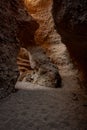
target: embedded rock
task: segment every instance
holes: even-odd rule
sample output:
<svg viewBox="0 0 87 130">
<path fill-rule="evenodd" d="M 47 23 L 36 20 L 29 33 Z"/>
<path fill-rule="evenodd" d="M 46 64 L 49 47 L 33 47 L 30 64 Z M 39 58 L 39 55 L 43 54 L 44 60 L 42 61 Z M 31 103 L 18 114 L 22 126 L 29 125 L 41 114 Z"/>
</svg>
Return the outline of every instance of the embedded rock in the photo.
<svg viewBox="0 0 87 130">
<path fill-rule="evenodd" d="M 31 72 L 27 71 L 24 72 L 26 73 L 24 73 L 19 77 L 19 81 L 31 82 L 31 83 L 47 87 L 58 88 L 56 87 L 61 87 L 61 79 L 60 75 L 58 71 L 58 67 L 54 64 L 52 62 L 48 56 L 47 57 L 46 53 L 41 46 L 35 46 L 33 47 L 32 47 L 30 51 L 30 56 L 28 57 L 31 57 L 29 61 L 30 63 L 31 68 L 32 66 L 31 70 L 32 68 Z"/>
</svg>

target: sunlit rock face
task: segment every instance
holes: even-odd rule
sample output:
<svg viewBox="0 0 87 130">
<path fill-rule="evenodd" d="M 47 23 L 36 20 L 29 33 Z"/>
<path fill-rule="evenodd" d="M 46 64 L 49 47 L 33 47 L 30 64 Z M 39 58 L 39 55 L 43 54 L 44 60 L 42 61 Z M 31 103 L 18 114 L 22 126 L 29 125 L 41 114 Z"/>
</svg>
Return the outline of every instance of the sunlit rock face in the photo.
<svg viewBox="0 0 87 130">
<path fill-rule="evenodd" d="M 35 34 L 35 39 L 37 43 L 38 44 L 42 45 L 44 44 L 48 45 L 46 44 L 50 45 L 48 44 L 52 43 L 56 44 L 54 43 L 59 43 L 60 41 L 60 37 L 57 36 L 59 36 L 57 32 L 56 34 L 56 30 L 54 28 L 54 22 L 52 16 L 51 9 L 52 11 L 52 0 L 29 0 L 31 1 L 27 0 L 24 0 L 25 5 L 31 14 L 34 18 L 39 24 L 39 28 L 37 30 Z"/>
<path fill-rule="evenodd" d="M 52 2 L 51 0 L 45 1 L 47 0 L 24 0 L 25 7 L 27 8 L 27 12 L 28 10 L 37 22 L 36 23 L 36 28 L 35 28 L 33 23 L 32 25 L 32 19 L 30 25 L 25 22 L 25 24 L 21 25 L 23 26 L 19 25 L 20 29 L 19 36 L 20 40 L 22 43 L 23 47 L 25 47 L 27 51 L 24 52 L 28 55 L 28 56 L 26 60 L 24 60 L 24 58 L 19 57 L 24 53 L 20 52 L 18 59 L 18 63 L 20 71 L 21 71 L 20 76 L 18 80 L 21 81 L 32 82 L 30 83 L 38 84 L 42 86 L 51 87 L 60 87 L 61 83 L 61 78 L 58 71 L 58 67 L 52 63 L 50 59 L 47 55 L 42 46 L 43 42 L 49 37 L 51 31 L 51 34 L 54 30 L 53 29 L 53 25 L 49 26 L 51 22 L 53 22 L 51 18 L 52 18 L 51 9 Z M 34 28 L 37 29 L 37 33 L 34 34 L 33 29 L 34 31 L 33 27 Z M 34 16 L 37 15 L 38 17 L 38 19 L 37 20 Z M 34 40 L 34 36 L 35 38 L 37 40 Z M 54 37 L 55 41 L 57 40 Z M 32 14 L 36 14 L 34 15 L 33 15 Z M 52 33 L 51 36 L 52 38 Z M 29 58 L 29 63 L 28 61 Z M 47 13 L 48 11 L 48 15 Z M 40 24 L 37 24 L 38 23 Z"/>
<path fill-rule="evenodd" d="M 84 73 L 84 74 L 86 73 L 87 75 L 87 0 L 80 0 L 76 1 L 70 0 L 53 0 L 53 7 L 52 12 L 55 24 L 55 26 L 59 34 L 61 35 L 63 43 L 66 44 L 67 47 L 72 57 L 77 63 L 79 67 L 85 70 Z"/>
<path fill-rule="evenodd" d="M 45 7 L 49 8 L 47 7 L 51 4 L 49 3 L 52 3 L 52 0 L 47 0 L 49 1 L 43 0 L 24 0 L 24 2 L 27 7 L 28 9 L 29 7 L 29 11 L 30 9 L 33 13 L 37 11 L 39 10 L 37 9 L 42 9 L 42 11 Z"/>
</svg>

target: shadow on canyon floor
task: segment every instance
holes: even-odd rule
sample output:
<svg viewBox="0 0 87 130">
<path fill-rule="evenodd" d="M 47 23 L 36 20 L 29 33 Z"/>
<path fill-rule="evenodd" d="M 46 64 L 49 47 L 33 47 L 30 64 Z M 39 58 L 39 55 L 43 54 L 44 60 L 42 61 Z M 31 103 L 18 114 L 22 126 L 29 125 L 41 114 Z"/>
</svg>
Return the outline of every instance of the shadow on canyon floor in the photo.
<svg viewBox="0 0 87 130">
<path fill-rule="evenodd" d="M 27 91 L 25 90 L 21 90 L 16 93 L 13 94 L 9 97 L 8 97 L 1 102 L 0 103 L 0 129 L 3 130 L 15 130 L 17 129 L 26 130 L 30 129 L 31 130 L 54 130 L 52 129 L 59 130 L 57 129 L 61 130 L 65 129 L 70 130 L 86 130 L 87 126 L 87 110 L 85 105 L 82 100 L 81 94 L 76 92 L 61 90 L 63 89 L 55 89 L 49 88 L 51 89 L 35 89 Z"/>
</svg>

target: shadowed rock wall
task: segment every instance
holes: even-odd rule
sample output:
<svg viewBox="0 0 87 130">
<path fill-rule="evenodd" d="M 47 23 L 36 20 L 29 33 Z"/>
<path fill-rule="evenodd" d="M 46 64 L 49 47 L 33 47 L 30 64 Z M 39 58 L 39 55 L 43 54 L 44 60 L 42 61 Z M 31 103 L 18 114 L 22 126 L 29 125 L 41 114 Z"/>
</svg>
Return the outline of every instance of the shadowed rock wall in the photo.
<svg viewBox="0 0 87 130">
<path fill-rule="evenodd" d="M 22 46 L 26 47 L 25 42 L 20 42 L 24 39 L 19 38 L 23 36 L 19 36 L 20 30 L 20 26 L 24 35 L 25 35 L 26 37 L 27 32 L 31 42 L 34 36 L 33 35 L 36 29 L 36 23 L 33 19 L 27 12 L 25 8 L 23 6 L 23 1 L 21 0 L 2 0 L 0 2 L 0 98 L 2 98 L 4 97 L 13 91 L 14 89 L 15 84 L 17 80 L 19 74 L 16 62 L 18 53 L 19 51 L 20 46 Z M 25 31 L 28 25 L 29 26 L 31 27 L 31 24 L 33 28 L 32 29 L 30 28 L 29 27 L 28 32 L 27 31 L 25 33 Z"/>
<path fill-rule="evenodd" d="M 14 89 L 14 85 L 16 82 L 18 74 L 18 71 L 16 63 L 16 59 L 19 48 L 19 44 L 16 36 L 17 23 L 13 14 L 14 10 L 13 12 L 12 5 L 14 3 L 10 1 L 12 0 L 4 1 L 6 0 L 2 0 L 1 2 L 0 0 L 0 98 L 4 97 L 8 94 Z"/>
<path fill-rule="evenodd" d="M 53 0 L 53 7 L 52 11 L 55 24 L 55 26 L 58 32 L 61 36 L 63 43 L 66 44 L 67 47 L 72 57 L 77 63 L 79 67 L 79 68 L 84 70 L 84 74 L 86 78 L 87 76 L 87 0 Z"/>
</svg>

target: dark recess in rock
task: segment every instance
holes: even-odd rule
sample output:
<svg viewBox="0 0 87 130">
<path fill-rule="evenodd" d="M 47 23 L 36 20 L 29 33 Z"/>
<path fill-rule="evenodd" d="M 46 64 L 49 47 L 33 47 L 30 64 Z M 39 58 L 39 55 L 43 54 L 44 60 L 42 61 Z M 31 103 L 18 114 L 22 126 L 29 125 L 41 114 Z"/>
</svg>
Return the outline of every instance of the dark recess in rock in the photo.
<svg viewBox="0 0 87 130">
<path fill-rule="evenodd" d="M 77 61 L 78 67 L 82 70 L 83 70 L 85 78 L 87 78 L 87 0 L 53 0 L 53 7 L 52 12 L 55 24 L 55 29 L 56 27 L 57 31 L 61 36 L 63 42 L 67 47 L 69 51 L 71 56 L 74 60 L 76 63 Z"/>
</svg>

